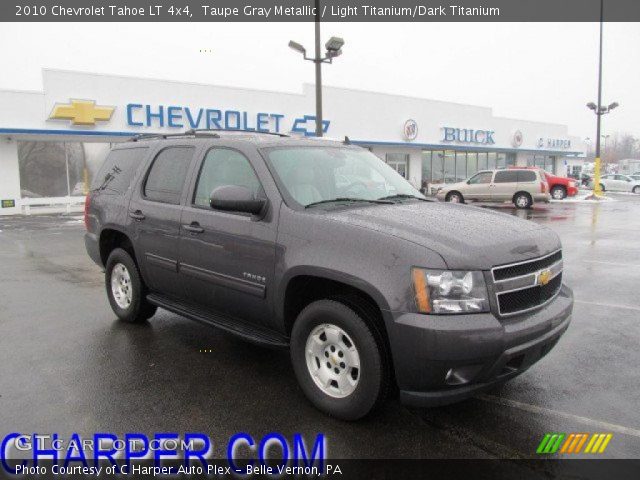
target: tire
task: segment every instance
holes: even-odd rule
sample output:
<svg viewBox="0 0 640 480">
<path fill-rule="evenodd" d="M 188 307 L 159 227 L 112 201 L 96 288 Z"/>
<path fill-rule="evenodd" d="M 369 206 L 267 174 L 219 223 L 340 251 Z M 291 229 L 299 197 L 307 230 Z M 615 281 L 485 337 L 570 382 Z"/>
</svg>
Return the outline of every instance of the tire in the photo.
<svg viewBox="0 0 640 480">
<path fill-rule="evenodd" d="M 600 184 L 600 188 L 603 193 L 605 190 L 605 186 L 602 184 Z"/>
<path fill-rule="evenodd" d="M 634 188 L 633 186 L 632 193 L 636 194 L 640 194 L 640 186 L 635 186 Z"/>
<path fill-rule="evenodd" d="M 464 203 L 464 198 L 461 193 L 460 193 L 456 191 L 452 191 L 454 192 L 450 192 L 446 195 L 445 200 L 446 202 L 455 203 Z"/>
<path fill-rule="evenodd" d="M 384 403 L 388 394 L 390 378 L 383 346 L 376 341 L 376 337 L 364 320 L 354 310 L 335 300 L 324 299 L 313 302 L 303 309 L 294 323 L 291 335 L 291 361 L 298 381 L 307 398 L 320 410 L 336 418 L 351 421 L 360 419 L 372 413 Z"/>
<path fill-rule="evenodd" d="M 105 284 L 110 305 L 119 319 L 129 323 L 142 323 L 155 314 L 157 307 L 149 303 L 146 299 L 147 288 L 141 278 L 136 264 L 128 252 L 117 247 L 110 254 L 106 263 L 105 274 Z"/>
<path fill-rule="evenodd" d="M 567 194 L 566 190 L 564 187 L 560 186 L 554 186 L 551 190 L 551 195 L 553 199 L 557 200 L 561 200 L 565 198 L 566 198 Z"/>
<path fill-rule="evenodd" d="M 514 205 L 519 209 L 530 209 L 533 203 L 531 196 L 528 193 L 524 192 L 519 192 L 514 195 L 513 200 Z"/>
</svg>

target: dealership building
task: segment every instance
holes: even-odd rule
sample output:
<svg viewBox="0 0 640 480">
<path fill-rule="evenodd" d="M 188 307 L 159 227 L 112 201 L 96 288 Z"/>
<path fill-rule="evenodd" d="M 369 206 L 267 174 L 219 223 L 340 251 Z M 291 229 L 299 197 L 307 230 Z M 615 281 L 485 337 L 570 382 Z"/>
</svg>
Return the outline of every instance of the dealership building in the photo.
<svg viewBox="0 0 640 480">
<path fill-rule="evenodd" d="M 79 205 L 103 157 L 113 143 L 126 141 L 134 135 L 146 133 L 175 133 L 194 128 L 216 128 L 313 136 L 315 128 L 315 90 L 313 85 L 304 84 L 301 94 L 47 69 L 43 71 L 43 91 L 0 90 L 0 214 L 30 213 L 36 209 L 53 205 Z M 568 126 L 493 116 L 492 108 L 343 88 L 323 87 L 324 130 L 327 137 L 342 139 L 346 136 L 353 142 L 369 149 L 395 169 L 415 186 L 430 191 L 439 184 L 460 181 L 483 169 L 504 168 L 511 165 L 540 167 L 557 175 L 578 175 L 586 149 L 582 140 L 568 134 Z"/>
</svg>

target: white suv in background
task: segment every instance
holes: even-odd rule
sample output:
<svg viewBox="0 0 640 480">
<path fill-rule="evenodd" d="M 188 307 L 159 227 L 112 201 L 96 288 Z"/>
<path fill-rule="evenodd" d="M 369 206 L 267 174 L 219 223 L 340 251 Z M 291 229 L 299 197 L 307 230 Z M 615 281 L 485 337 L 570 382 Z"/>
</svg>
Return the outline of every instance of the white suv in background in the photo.
<svg viewBox="0 0 640 480">
<path fill-rule="evenodd" d="M 619 174 L 609 174 L 601 176 L 600 181 L 601 191 L 608 191 L 631 192 L 636 194 L 640 194 L 640 180 L 635 179 L 631 176 Z M 591 183 L 591 187 L 595 186 L 592 179 Z"/>
<path fill-rule="evenodd" d="M 512 201 L 517 208 L 530 208 L 534 202 L 549 202 L 551 198 L 548 189 L 548 185 L 540 170 L 522 169 L 510 169 L 506 170 L 494 170 L 480 171 L 465 181 L 447 185 L 436 192 L 436 197 L 442 201 L 461 203 L 472 201 L 489 202 L 501 202 Z"/>
</svg>

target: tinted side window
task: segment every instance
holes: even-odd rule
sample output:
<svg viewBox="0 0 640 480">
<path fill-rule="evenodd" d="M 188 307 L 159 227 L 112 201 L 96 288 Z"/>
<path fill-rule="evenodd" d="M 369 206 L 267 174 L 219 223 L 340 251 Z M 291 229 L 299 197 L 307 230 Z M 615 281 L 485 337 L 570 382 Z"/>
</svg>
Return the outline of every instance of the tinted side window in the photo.
<svg viewBox="0 0 640 480">
<path fill-rule="evenodd" d="M 533 171 L 532 171 L 521 170 L 517 171 L 517 176 L 518 182 L 535 182 L 537 179 L 536 173 Z"/>
<path fill-rule="evenodd" d="M 144 187 L 144 196 L 149 200 L 172 204 L 179 204 L 187 173 L 195 149 L 191 147 L 170 147 L 161 151 L 156 157 L 152 165 Z"/>
<path fill-rule="evenodd" d="M 242 186 L 247 188 L 257 197 L 261 189 L 259 181 L 247 158 L 242 154 L 234 150 L 219 148 L 214 148 L 208 152 L 203 162 L 197 183 L 193 201 L 194 205 L 205 207 L 209 207 L 209 202 L 212 191 L 218 187 L 226 185 Z"/>
<path fill-rule="evenodd" d="M 495 176 L 494 183 L 515 183 L 518 178 L 518 172 L 516 171 L 504 170 L 506 171 L 502 171 L 496 172 Z"/>
<path fill-rule="evenodd" d="M 113 150 L 109 153 L 95 178 L 91 187 L 93 189 L 100 189 L 111 192 L 121 194 L 127 191 L 135 175 L 136 168 L 140 165 L 144 156 L 147 152 L 147 147 L 135 148 Z"/>
</svg>

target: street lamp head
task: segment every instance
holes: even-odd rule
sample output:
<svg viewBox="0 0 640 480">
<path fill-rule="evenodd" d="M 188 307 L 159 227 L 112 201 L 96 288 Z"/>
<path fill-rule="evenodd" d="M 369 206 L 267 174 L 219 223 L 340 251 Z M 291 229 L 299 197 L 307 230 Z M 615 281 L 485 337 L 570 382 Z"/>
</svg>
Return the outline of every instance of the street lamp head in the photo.
<svg viewBox="0 0 640 480">
<path fill-rule="evenodd" d="M 304 55 L 306 55 L 306 49 L 300 44 L 294 41 L 290 41 L 288 45 L 289 47 L 290 48 L 303 54 Z"/>
<path fill-rule="evenodd" d="M 343 53 L 342 50 L 339 50 L 335 51 L 329 50 L 327 53 L 327 57 L 331 59 L 339 56 Z"/>
<path fill-rule="evenodd" d="M 591 102 L 589 102 L 586 106 L 590 109 L 596 112 L 597 106 L 595 103 Z"/>
<path fill-rule="evenodd" d="M 344 40 L 342 38 L 338 37 L 332 37 L 326 42 L 325 46 L 327 51 L 330 52 L 338 52 L 342 48 L 344 44 Z M 337 55 L 332 55 L 335 56 Z"/>
<path fill-rule="evenodd" d="M 619 105 L 619 103 L 618 102 L 614 102 L 612 103 L 608 106 L 609 111 L 610 110 L 612 110 L 618 107 Z"/>
</svg>

